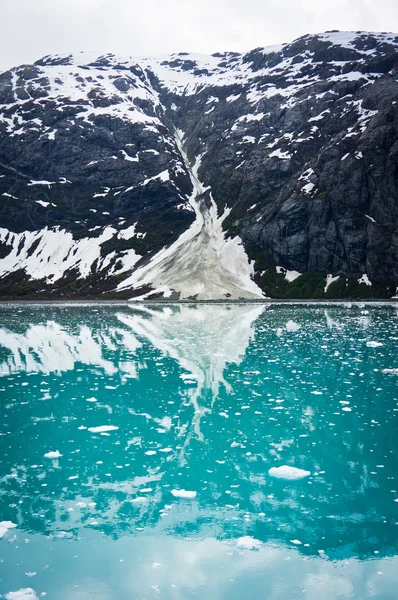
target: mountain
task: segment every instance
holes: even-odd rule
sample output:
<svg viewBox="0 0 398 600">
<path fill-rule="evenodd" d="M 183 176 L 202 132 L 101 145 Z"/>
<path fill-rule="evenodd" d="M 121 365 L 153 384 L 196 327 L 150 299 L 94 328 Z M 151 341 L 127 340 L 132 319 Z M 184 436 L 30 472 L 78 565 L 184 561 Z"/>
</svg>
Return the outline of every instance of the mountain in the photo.
<svg viewBox="0 0 398 600">
<path fill-rule="evenodd" d="M 78 54 L 49 56 L 0 74 L 0 297 L 49 298 L 66 297 L 204 299 L 343 297 L 392 297 L 398 293 L 398 34 L 336 31 L 304 37 L 278 47 L 258 48 L 248 53 L 225 52 L 207 56 L 182 53 L 160 58 L 132 59 L 109 55 Z"/>
</svg>

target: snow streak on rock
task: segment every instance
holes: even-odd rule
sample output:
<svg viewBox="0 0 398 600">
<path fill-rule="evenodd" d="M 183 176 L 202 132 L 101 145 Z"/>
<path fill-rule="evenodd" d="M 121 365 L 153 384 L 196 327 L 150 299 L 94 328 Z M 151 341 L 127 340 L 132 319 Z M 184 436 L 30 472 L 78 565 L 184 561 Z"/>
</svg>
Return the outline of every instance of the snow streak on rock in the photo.
<svg viewBox="0 0 398 600">
<path fill-rule="evenodd" d="M 134 274 L 119 285 L 118 290 L 150 286 L 168 298 L 176 291 L 179 299 L 193 298 L 203 300 L 228 298 L 235 299 L 256 299 L 264 297 L 262 292 L 252 279 L 253 271 L 239 236 L 227 240 L 221 224 L 230 211 L 226 209 L 220 217 L 217 213 L 217 207 L 208 188 L 204 187 L 198 176 L 202 156 L 197 157 L 192 167 L 183 146 L 183 132 L 176 131 L 176 142 L 191 179 L 193 189 L 189 202 L 195 212 L 196 219 L 189 229 L 182 234 L 170 247 L 162 249 L 148 264 L 137 270 Z M 142 297 L 149 296 L 145 293 Z"/>
</svg>

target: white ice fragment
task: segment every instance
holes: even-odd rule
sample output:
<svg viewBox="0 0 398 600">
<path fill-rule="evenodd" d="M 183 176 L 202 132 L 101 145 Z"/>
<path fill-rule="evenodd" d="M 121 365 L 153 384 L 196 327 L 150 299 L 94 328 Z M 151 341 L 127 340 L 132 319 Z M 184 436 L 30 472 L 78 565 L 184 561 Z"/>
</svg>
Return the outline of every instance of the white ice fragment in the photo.
<svg viewBox="0 0 398 600">
<path fill-rule="evenodd" d="M 98 426 L 96 427 L 89 427 L 88 430 L 89 431 L 93 433 L 100 433 L 112 431 L 117 430 L 120 428 L 116 426 Z"/>
<path fill-rule="evenodd" d="M 148 450 L 150 451 L 146 451 L 145 454 L 145 455 L 150 456 L 157 454 L 156 453 L 156 451 L 152 450 Z"/>
<path fill-rule="evenodd" d="M 294 540 L 290 540 L 291 543 L 295 545 L 300 545 L 303 543 L 299 540 L 295 539 Z"/>
<path fill-rule="evenodd" d="M 292 320 L 290 320 L 286 323 L 285 327 L 288 332 L 294 332 L 298 331 L 301 327 L 301 326 Z"/>
<path fill-rule="evenodd" d="M 17 526 L 16 524 L 11 521 L 2 521 L 1 523 L 0 521 L 0 526 L 5 527 L 8 529 L 16 528 Z"/>
<path fill-rule="evenodd" d="M 38 597 L 35 592 L 32 588 L 23 588 L 19 590 L 14 592 L 10 592 L 5 596 L 6 600 L 38 600 Z"/>
<path fill-rule="evenodd" d="M 147 498 L 143 497 L 137 497 L 135 498 L 130 500 L 131 503 L 136 504 L 143 504 L 147 502 L 148 501 Z M 141 491 L 143 491 L 142 489 Z"/>
<path fill-rule="evenodd" d="M 45 458 L 54 459 L 60 458 L 63 455 L 57 450 L 55 451 L 51 451 L 45 454 L 44 455 Z"/>
<path fill-rule="evenodd" d="M 398 368 L 385 368 L 387 369 L 382 369 L 382 371 L 380 372 L 387 374 L 398 375 Z"/>
<path fill-rule="evenodd" d="M 14 528 L 17 526 L 17 525 L 10 521 L 3 521 L 1 522 L 0 523 L 0 539 L 2 539 L 9 529 Z"/>
<path fill-rule="evenodd" d="M 272 467 L 268 472 L 270 476 L 283 479 L 292 480 L 298 480 L 309 476 L 312 474 L 308 471 L 286 465 L 278 467 Z"/>
<path fill-rule="evenodd" d="M 374 341 L 368 341 L 366 344 L 367 347 L 374 348 L 383 346 L 384 345 L 380 342 Z"/>
<path fill-rule="evenodd" d="M 9 530 L 5 527 L 1 525 L 0 526 L 0 538 L 1 540 L 8 531 Z"/>
<path fill-rule="evenodd" d="M 262 545 L 261 541 L 258 540 L 250 536 L 243 536 L 237 540 L 236 544 L 239 549 L 254 550 L 258 550 L 260 549 Z"/>
<path fill-rule="evenodd" d="M 170 492 L 174 497 L 178 497 L 183 498 L 192 499 L 196 497 L 196 491 L 187 491 L 183 489 L 174 489 Z"/>
</svg>

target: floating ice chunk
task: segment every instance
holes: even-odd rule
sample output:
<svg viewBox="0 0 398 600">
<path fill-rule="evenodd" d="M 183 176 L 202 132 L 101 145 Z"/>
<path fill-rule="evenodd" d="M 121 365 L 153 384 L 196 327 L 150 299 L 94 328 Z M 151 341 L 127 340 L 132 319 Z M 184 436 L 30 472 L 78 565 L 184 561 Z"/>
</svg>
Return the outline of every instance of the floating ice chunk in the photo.
<svg viewBox="0 0 398 600">
<path fill-rule="evenodd" d="M 382 373 L 390 374 L 394 375 L 398 375 L 398 368 L 385 368 L 387 369 L 382 369 Z"/>
<path fill-rule="evenodd" d="M 10 592 L 5 596 L 6 600 L 38 600 L 38 597 L 35 592 L 32 588 L 24 588 L 14 592 Z"/>
<path fill-rule="evenodd" d="M 120 428 L 116 426 L 99 426 L 97 427 L 90 427 L 89 426 L 88 431 L 95 433 L 100 433 L 112 431 L 117 430 Z"/>
<path fill-rule="evenodd" d="M 286 465 L 278 467 L 272 467 L 268 472 L 270 476 L 283 479 L 292 480 L 298 480 L 310 476 L 311 473 L 308 471 Z"/>
<path fill-rule="evenodd" d="M 298 331 L 301 327 L 301 326 L 292 320 L 290 320 L 286 323 L 285 327 L 288 332 L 294 332 Z"/>
<path fill-rule="evenodd" d="M 0 538 L 1 540 L 8 531 L 9 530 L 5 527 L 1 525 L 0 526 Z"/>
<path fill-rule="evenodd" d="M 8 529 L 16 528 L 17 526 L 16 524 L 11 521 L 2 521 L 1 523 L 0 521 L 0 526 L 6 527 Z"/>
<path fill-rule="evenodd" d="M 57 450 L 55 451 L 51 451 L 45 454 L 44 455 L 45 458 L 54 459 L 56 459 L 62 457 L 62 454 Z"/>
<path fill-rule="evenodd" d="M 384 345 L 380 342 L 374 341 L 368 341 L 366 344 L 367 348 L 368 347 L 374 348 L 383 346 Z"/>
<path fill-rule="evenodd" d="M 290 540 L 291 543 L 295 545 L 302 545 L 302 542 L 300 540 L 294 539 L 295 540 Z"/>
<path fill-rule="evenodd" d="M 3 521 L 1 522 L 0 523 L 0 539 L 2 539 L 9 529 L 17 527 L 15 526 L 17 525 L 10 521 Z"/>
<path fill-rule="evenodd" d="M 258 550 L 261 548 L 262 544 L 260 541 L 250 536 L 244 536 L 240 538 L 239 538 L 236 543 L 238 548 L 241 549 L 254 550 Z"/>
<path fill-rule="evenodd" d="M 176 497 L 191 499 L 195 498 L 197 493 L 195 492 L 197 491 L 187 491 L 183 489 L 180 489 L 178 490 L 175 489 L 171 491 L 171 494 Z"/>
<path fill-rule="evenodd" d="M 87 398 L 86 401 L 89 402 L 97 402 L 97 399 L 94 397 L 90 397 L 92 398 Z"/>
<path fill-rule="evenodd" d="M 152 450 L 150 450 L 144 453 L 146 454 L 144 455 L 151 456 L 156 454 L 156 451 Z"/>
<path fill-rule="evenodd" d="M 133 504 L 143 504 L 147 502 L 148 501 L 147 498 L 143 497 L 137 497 L 129 501 Z M 142 489 L 141 492 L 143 491 Z"/>
<path fill-rule="evenodd" d="M 172 452 L 173 449 L 168 447 L 167 448 L 163 448 L 159 450 L 160 452 L 167 453 Z"/>
</svg>

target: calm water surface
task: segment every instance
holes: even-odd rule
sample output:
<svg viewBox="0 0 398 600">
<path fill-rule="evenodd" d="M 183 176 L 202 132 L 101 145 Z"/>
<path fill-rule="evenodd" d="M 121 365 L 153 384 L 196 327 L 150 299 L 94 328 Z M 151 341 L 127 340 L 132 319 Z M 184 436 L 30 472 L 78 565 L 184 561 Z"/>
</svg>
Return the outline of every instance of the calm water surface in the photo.
<svg viewBox="0 0 398 600">
<path fill-rule="evenodd" d="M 106 600 L 196 600 L 330 600 L 339 598 L 394 600 L 398 599 L 398 307 L 246 305 L 119 306 L 1 305 L 0 310 L 0 538 L 0 595 L 9 600 L 83 600 L 95 598 Z"/>
</svg>

